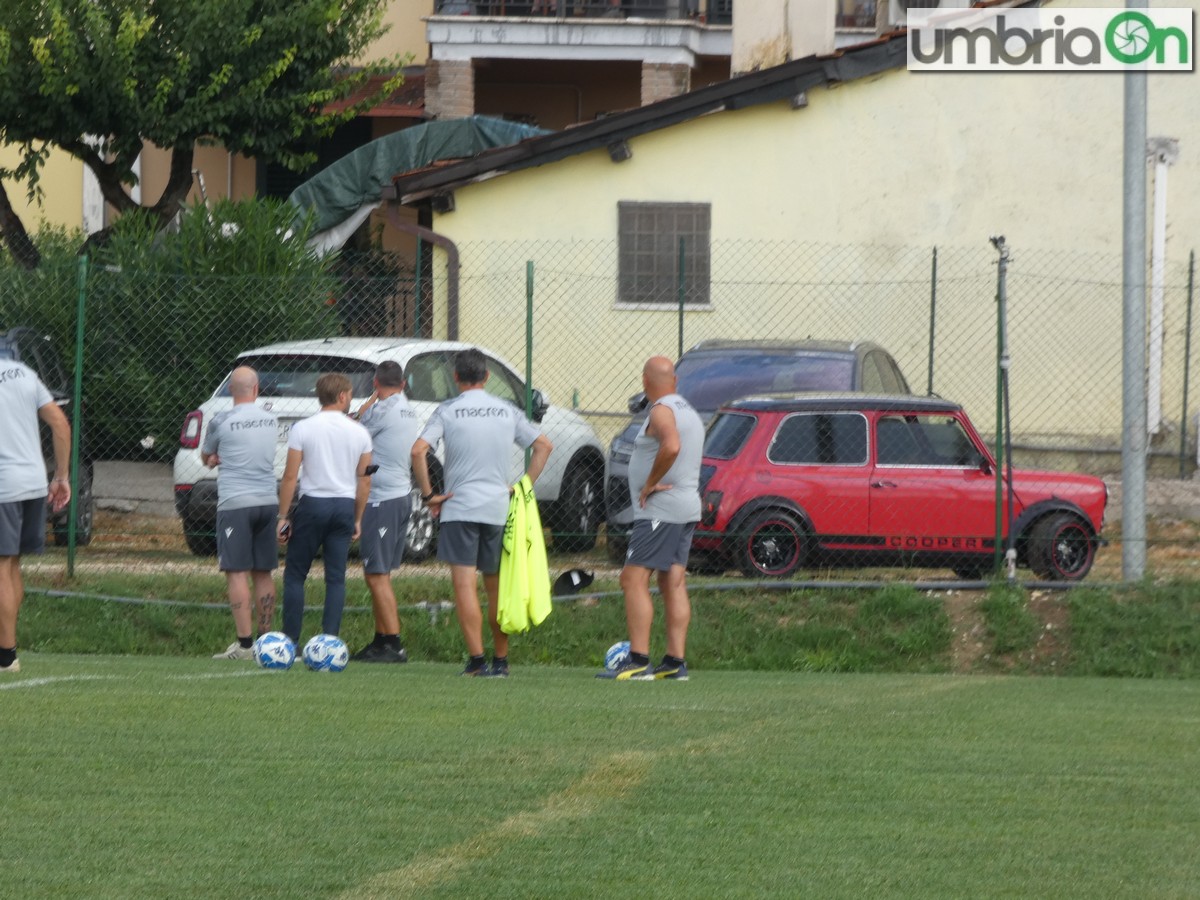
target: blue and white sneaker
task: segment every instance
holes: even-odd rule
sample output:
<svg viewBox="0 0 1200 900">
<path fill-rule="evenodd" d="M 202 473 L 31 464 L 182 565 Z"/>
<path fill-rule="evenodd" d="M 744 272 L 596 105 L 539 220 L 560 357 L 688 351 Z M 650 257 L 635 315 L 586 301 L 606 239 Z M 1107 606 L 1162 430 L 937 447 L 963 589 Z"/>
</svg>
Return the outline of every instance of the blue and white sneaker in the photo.
<svg viewBox="0 0 1200 900">
<path fill-rule="evenodd" d="M 639 680 L 665 680 L 688 681 L 688 673 L 686 663 L 682 661 L 677 664 L 669 663 L 664 659 L 660 664 L 654 667 L 652 671 L 642 676 Z"/>
<path fill-rule="evenodd" d="M 614 670 L 605 670 L 596 674 L 595 678 L 613 680 L 645 680 L 646 676 L 652 672 L 649 662 L 637 663 L 628 658 Z"/>
</svg>

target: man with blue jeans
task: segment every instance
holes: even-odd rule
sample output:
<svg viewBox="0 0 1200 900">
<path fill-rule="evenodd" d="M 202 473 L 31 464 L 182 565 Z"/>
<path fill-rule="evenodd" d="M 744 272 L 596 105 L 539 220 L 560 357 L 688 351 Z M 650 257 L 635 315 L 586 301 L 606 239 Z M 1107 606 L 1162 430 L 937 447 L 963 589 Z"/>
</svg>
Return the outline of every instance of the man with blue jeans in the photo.
<svg viewBox="0 0 1200 900">
<path fill-rule="evenodd" d="M 345 574 L 350 543 L 358 538 L 370 487 L 371 439 L 365 428 L 347 416 L 353 394 L 351 382 L 344 374 L 326 373 L 317 378 L 316 389 L 321 411 L 295 424 L 289 432 L 287 459 L 280 489 L 278 541 L 287 546 L 283 584 L 283 631 L 299 645 L 304 607 L 304 583 L 318 551 L 322 551 L 325 571 L 325 597 L 321 633 L 338 635 L 345 602 Z M 294 516 L 288 516 L 298 485 L 300 497 Z"/>
</svg>

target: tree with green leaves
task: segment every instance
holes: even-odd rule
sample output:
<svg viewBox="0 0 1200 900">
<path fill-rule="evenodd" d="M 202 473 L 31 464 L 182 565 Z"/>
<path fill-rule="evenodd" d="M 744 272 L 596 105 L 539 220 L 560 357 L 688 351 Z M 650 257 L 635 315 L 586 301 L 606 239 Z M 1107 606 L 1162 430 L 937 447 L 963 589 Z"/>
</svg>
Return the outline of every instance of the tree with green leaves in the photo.
<svg viewBox="0 0 1200 900">
<path fill-rule="evenodd" d="M 208 143 L 299 171 L 314 162 L 316 141 L 400 86 L 400 60 L 361 62 L 366 50 L 386 29 L 382 17 L 388 0 L 8 0 L 0 26 L 0 143 L 18 147 L 19 161 L 0 170 L 0 235 L 15 260 L 29 268 L 37 267 L 39 257 L 5 191 L 5 179 L 25 186 L 31 200 L 41 198 L 40 172 L 54 147 L 80 159 L 96 175 L 104 199 L 121 213 L 145 207 L 160 228 L 175 218 L 192 185 L 193 154 L 197 144 Z M 133 165 L 147 142 L 171 154 L 169 176 L 161 196 L 134 201 L 128 189 L 137 182 Z M 388 75 L 379 91 L 365 91 L 370 78 Z"/>
</svg>

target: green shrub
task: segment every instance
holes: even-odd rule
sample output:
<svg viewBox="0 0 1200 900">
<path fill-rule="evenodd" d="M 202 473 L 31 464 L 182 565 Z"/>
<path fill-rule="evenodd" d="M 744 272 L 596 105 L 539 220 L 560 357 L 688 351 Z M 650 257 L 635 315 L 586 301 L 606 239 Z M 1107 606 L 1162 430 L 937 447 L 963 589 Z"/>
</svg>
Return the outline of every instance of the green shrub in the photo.
<svg viewBox="0 0 1200 900">
<path fill-rule="evenodd" d="M 90 250 L 86 285 L 83 396 L 88 433 L 88 454 L 94 457 L 115 458 L 143 455 L 166 460 L 172 457 L 183 416 L 201 402 L 228 372 L 238 352 L 274 341 L 330 336 L 341 332 L 331 301 L 337 287 L 326 263 L 306 250 L 307 227 L 294 228 L 294 209 L 275 201 L 254 200 L 193 207 L 181 216 L 177 230 L 157 233 L 146 218 L 135 214 L 120 219 L 105 246 Z M 52 231 L 37 236 L 44 257 L 40 269 L 26 273 L 6 264 L 0 274 L 3 297 L 0 315 L 9 325 L 28 324 L 48 332 L 60 347 L 68 367 L 73 367 L 78 283 L 77 239 Z"/>
<path fill-rule="evenodd" d="M 994 654 L 1001 655 L 1030 649 L 1036 645 L 1040 627 L 1039 619 L 1028 609 L 1026 592 L 1015 585 L 996 584 L 991 586 L 981 605 L 988 631 L 992 638 Z"/>
</svg>

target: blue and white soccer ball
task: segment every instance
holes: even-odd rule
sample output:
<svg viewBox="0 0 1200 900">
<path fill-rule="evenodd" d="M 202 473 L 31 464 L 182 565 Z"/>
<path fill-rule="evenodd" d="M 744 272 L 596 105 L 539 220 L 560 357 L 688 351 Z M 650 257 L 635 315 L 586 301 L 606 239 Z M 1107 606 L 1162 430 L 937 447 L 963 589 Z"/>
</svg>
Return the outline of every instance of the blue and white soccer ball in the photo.
<svg viewBox="0 0 1200 900">
<path fill-rule="evenodd" d="M 252 650 L 254 658 L 260 667 L 273 670 L 285 670 L 290 668 L 295 660 L 296 652 L 295 644 L 285 633 L 273 631 L 262 635 L 254 642 Z"/>
<path fill-rule="evenodd" d="M 339 637 L 329 634 L 320 634 L 311 638 L 304 646 L 302 655 L 305 665 L 311 670 L 337 672 L 344 670 L 349 660 L 349 651 L 347 645 Z"/>
<path fill-rule="evenodd" d="M 606 653 L 605 658 L 605 668 L 611 671 L 618 669 L 628 658 L 630 651 L 630 643 L 627 639 L 616 643 L 611 646 Z"/>
</svg>

